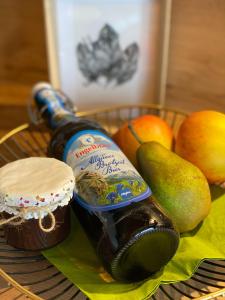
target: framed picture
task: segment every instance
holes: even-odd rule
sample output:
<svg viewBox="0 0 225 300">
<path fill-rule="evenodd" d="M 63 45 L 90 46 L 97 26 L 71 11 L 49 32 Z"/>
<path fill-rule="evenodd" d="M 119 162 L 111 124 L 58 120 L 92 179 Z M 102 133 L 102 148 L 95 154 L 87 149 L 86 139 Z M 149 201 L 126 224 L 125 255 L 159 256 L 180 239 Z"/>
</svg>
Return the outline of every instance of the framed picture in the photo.
<svg viewBox="0 0 225 300">
<path fill-rule="evenodd" d="M 80 110 L 84 110 L 122 104 L 153 103 L 159 103 L 163 104 L 165 96 L 170 25 L 171 0 L 66 0 L 43 0 L 44 4 L 49 68 L 50 79 L 53 85 L 66 93 Z"/>
</svg>

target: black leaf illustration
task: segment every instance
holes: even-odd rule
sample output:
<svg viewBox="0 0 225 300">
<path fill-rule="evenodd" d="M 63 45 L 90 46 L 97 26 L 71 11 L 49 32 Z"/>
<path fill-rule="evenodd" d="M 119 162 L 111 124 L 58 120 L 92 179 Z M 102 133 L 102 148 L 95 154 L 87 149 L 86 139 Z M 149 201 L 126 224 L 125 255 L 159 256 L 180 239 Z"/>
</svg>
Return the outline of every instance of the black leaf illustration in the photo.
<svg viewBox="0 0 225 300">
<path fill-rule="evenodd" d="M 79 68 L 83 75 L 86 79 L 88 83 L 97 82 L 100 77 L 104 77 L 107 84 L 115 80 L 116 85 L 120 85 L 130 80 L 133 76 L 137 70 L 138 64 L 139 48 L 137 43 L 133 43 L 124 50 L 121 49 L 119 41 L 119 36 L 115 30 L 111 26 L 106 24 L 100 31 L 99 35 L 97 40 L 92 42 L 91 40 L 82 42 L 77 45 L 77 56 Z"/>
</svg>

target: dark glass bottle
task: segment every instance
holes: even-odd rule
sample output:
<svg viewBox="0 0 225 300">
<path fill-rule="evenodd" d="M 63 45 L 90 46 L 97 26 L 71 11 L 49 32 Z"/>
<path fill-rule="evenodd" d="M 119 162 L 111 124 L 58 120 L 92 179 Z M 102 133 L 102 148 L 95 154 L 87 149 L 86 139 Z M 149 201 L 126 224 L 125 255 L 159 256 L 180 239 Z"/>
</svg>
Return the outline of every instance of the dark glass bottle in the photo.
<svg viewBox="0 0 225 300">
<path fill-rule="evenodd" d="M 174 255 L 178 246 L 179 236 L 171 221 L 158 206 L 153 199 L 150 189 L 122 152 L 110 138 L 106 131 L 96 122 L 76 117 L 65 105 L 65 97 L 63 102 L 59 93 L 48 84 L 40 83 L 34 87 L 33 94 L 37 105 L 49 127 L 54 130 L 49 147 L 49 155 L 64 161 L 73 168 L 76 181 L 76 186 L 72 208 L 78 218 L 104 266 L 114 279 L 126 282 L 136 282 L 147 278 L 161 269 Z"/>
</svg>

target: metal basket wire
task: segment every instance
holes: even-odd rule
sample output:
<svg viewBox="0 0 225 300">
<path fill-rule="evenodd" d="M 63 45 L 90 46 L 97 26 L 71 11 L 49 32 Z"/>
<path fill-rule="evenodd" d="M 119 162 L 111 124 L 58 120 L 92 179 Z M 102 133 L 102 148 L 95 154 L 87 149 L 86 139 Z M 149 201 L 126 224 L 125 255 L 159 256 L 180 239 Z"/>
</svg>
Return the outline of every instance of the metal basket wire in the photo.
<svg viewBox="0 0 225 300">
<path fill-rule="evenodd" d="M 75 286 L 58 270 L 42 256 L 40 252 L 28 251 L 19 250 L 7 245 L 4 236 L 3 230 L 0 230 L 0 275 L 6 282 L 5 286 L 0 289 L 0 300 L 22 299 L 74 300 L 87 300 L 86 296 Z M 199 299 L 225 299 L 225 261 L 220 261 L 206 261 L 202 263 L 192 278 L 186 281 L 174 284 L 162 285 L 150 299 L 157 300 L 162 300 L 167 299 L 172 300 Z M 50 136 L 44 125 L 33 126 L 29 124 L 25 124 L 16 128 L 3 137 L 0 141 L 0 166 L 17 159 L 33 156 L 45 156 L 46 149 Z M 186 114 L 173 110 L 154 105 L 138 105 L 136 106 L 124 106 L 87 112 L 77 113 L 81 117 L 86 117 L 98 121 L 109 133 L 113 134 L 124 121 L 131 119 L 144 114 L 152 114 L 157 115 L 166 120 L 176 133 Z"/>
</svg>

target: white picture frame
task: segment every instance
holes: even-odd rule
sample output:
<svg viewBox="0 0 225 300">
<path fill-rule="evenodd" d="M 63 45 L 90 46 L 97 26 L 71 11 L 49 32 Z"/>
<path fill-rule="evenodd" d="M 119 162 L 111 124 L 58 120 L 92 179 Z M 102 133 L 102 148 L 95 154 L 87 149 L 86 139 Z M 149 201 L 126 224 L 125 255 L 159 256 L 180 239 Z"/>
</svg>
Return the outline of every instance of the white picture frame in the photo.
<svg viewBox="0 0 225 300">
<path fill-rule="evenodd" d="M 43 0 L 45 17 L 47 53 L 50 80 L 53 86 L 65 92 L 80 110 L 85 110 L 121 104 L 154 103 L 164 105 L 166 90 L 167 72 L 170 32 L 170 24 L 172 0 L 111 0 L 112 2 L 104 0 Z M 108 47 L 102 52 L 93 52 L 104 49 L 106 40 L 110 42 L 110 48 L 113 45 L 115 51 L 107 52 Z M 116 53 L 116 58 L 109 63 L 107 59 Z M 101 59 L 93 64 L 91 59 L 96 56 Z M 132 62 L 129 66 L 127 61 Z"/>
</svg>

